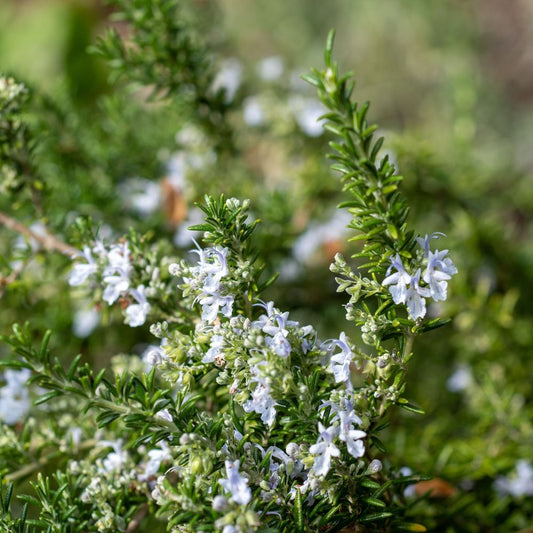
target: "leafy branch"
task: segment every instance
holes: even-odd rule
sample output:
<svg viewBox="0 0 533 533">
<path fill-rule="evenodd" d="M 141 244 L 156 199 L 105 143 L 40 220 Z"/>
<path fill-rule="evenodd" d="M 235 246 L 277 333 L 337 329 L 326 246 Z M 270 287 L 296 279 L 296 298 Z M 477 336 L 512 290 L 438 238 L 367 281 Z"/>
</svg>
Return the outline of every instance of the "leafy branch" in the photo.
<svg viewBox="0 0 533 533">
<path fill-rule="evenodd" d="M 180 0 L 110 0 L 115 9 L 114 20 L 125 25 L 126 31 L 119 33 L 116 28 L 108 28 L 106 32 L 90 50 L 108 61 L 115 80 L 122 77 L 152 89 L 152 97 L 173 97 L 182 102 L 184 112 L 191 113 L 210 136 L 226 146 L 232 147 L 232 131 L 225 117 L 229 108 L 224 90 L 212 91 L 214 77 L 213 58 L 203 30 L 211 8 L 207 5 L 202 9 L 196 5 L 196 13 L 187 3 Z"/>
<path fill-rule="evenodd" d="M 380 159 L 380 150 L 384 141 L 383 137 L 373 138 L 378 126 L 367 122 L 368 102 L 361 105 L 351 99 L 355 84 L 351 79 L 352 73 L 339 76 L 338 63 L 331 60 L 334 37 L 334 30 L 328 36 L 325 54 L 326 71 L 312 69 L 311 74 L 303 76 L 306 81 L 317 88 L 320 99 L 330 111 L 322 116 L 326 119 L 323 127 L 338 137 L 338 141 L 329 143 L 334 152 L 328 156 L 335 162 L 330 168 L 341 173 L 344 189 L 350 193 L 352 199 L 342 203 L 339 207 L 348 207 L 353 216 L 350 226 L 360 233 L 351 240 L 365 240 L 364 246 L 357 257 L 368 258 L 368 263 L 364 265 L 371 272 L 382 272 L 384 262 L 391 253 L 397 252 L 409 258 L 416 243 L 414 232 L 408 230 L 406 225 L 409 209 L 397 187 L 403 178 L 395 172 L 395 168 L 386 155 Z"/>
<path fill-rule="evenodd" d="M 136 445 L 151 439 L 158 441 L 178 430 L 176 423 L 155 415 L 166 408 L 175 412 L 175 404 L 167 389 L 160 389 L 155 381 L 155 370 L 141 377 L 125 372 L 115 377 L 115 381 L 111 381 L 105 377 L 106 368 L 95 374 L 88 364 L 81 365 L 81 354 L 75 357 L 68 369 L 64 368 L 57 358 L 52 359 L 48 346 L 51 335 L 50 330 L 45 334 L 39 348 L 34 348 L 28 325 L 21 327 L 15 323 L 12 337 L 2 336 L 0 340 L 9 344 L 22 359 L 16 360 L 0 361 L 0 366 L 19 369 L 28 367 L 33 373 L 30 381 L 48 390 L 35 401 L 36 406 L 65 395 L 79 398 L 84 401 L 83 413 L 94 407 L 101 411 L 96 419 L 98 427 L 105 427 L 120 418 L 125 427 L 138 430 Z M 184 414 L 183 405 L 179 417 Z"/>
</svg>

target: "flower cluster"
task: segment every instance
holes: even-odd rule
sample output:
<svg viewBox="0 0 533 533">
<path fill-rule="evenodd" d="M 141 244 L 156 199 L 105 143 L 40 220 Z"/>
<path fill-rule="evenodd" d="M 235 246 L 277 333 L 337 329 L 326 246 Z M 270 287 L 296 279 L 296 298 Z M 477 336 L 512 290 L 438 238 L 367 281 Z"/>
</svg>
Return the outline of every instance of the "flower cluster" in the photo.
<svg viewBox="0 0 533 533">
<path fill-rule="evenodd" d="M 342 456 L 338 442 L 343 442 L 349 455 L 358 459 L 365 454 L 363 440 L 367 433 L 358 428 L 364 423 L 355 412 L 352 397 L 354 393 L 350 377 L 356 357 L 344 332 L 336 339 L 319 343 L 315 329 L 310 326 L 303 326 L 289 318 L 289 313 L 279 311 L 273 302 L 258 301 L 253 307 L 265 310 L 253 321 L 239 314 L 231 315 L 234 296 L 228 293 L 228 282 L 232 277 L 230 252 L 227 248 L 213 247 L 193 250 L 200 257 L 196 265 L 174 264 L 170 266 L 170 273 L 183 279 L 185 284 L 180 286 L 202 305 L 202 324 L 196 327 L 195 337 L 163 333 L 164 327 L 156 328 L 162 340 L 160 351 L 164 355 L 155 362 L 172 371 L 168 375 L 175 376 L 178 368 L 181 375 L 197 373 L 198 365 L 213 365 L 219 369 L 218 383 L 227 383 L 229 393 L 246 413 L 256 413 L 267 428 L 273 428 L 279 419 L 278 410 L 285 412 L 288 401 L 293 394 L 299 396 L 306 392 L 297 381 L 294 373 L 301 363 L 313 367 L 329 359 L 331 400 L 311 407 L 311 411 L 322 413 L 318 425 L 318 436 L 310 433 L 305 455 L 314 461 L 309 469 L 301 462 L 296 474 L 303 483 L 299 489 L 311 501 L 331 468 L 332 458 Z M 219 481 L 226 491 L 231 492 L 233 502 L 247 504 L 249 491 L 248 480 L 239 473 L 240 462 L 226 459 L 227 478 Z M 278 448 L 268 448 L 272 456 L 280 459 L 281 463 L 271 460 L 269 488 L 277 487 L 279 466 L 291 463 L 290 472 L 294 473 L 298 453 L 291 449 L 292 457 Z"/>
<path fill-rule="evenodd" d="M 15 103 L 19 96 L 23 94 L 28 92 L 28 89 L 22 84 L 16 82 L 12 77 L 0 76 L 0 108 L 3 110 L 13 103 Z"/>
<path fill-rule="evenodd" d="M 75 257 L 83 257 L 86 262 L 78 262 L 73 266 L 68 279 L 70 285 L 75 287 L 85 284 L 91 278 L 101 273 L 104 288 L 102 299 L 111 307 L 119 298 L 128 303 L 125 309 L 125 322 L 132 327 L 137 327 L 144 324 L 151 307 L 146 296 L 146 287 L 142 284 L 132 288 L 131 277 L 134 269 L 131 262 L 129 245 L 127 241 L 111 245 L 108 251 L 102 242 L 98 241 L 92 248 L 86 246 L 80 254 Z M 98 260 L 94 258 L 93 254 L 97 256 Z"/>
<path fill-rule="evenodd" d="M 197 265 L 189 268 L 189 275 L 183 277 L 184 282 L 190 285 L 190 290 L 198 294 L 197 299 L 202 307 L 201 319 L 208 324 L 212 323 L 220 313 L 226 317 L 231 317 L 234 299 L 232 295 L 226 294 L 222 281 L 229 273 L 227 262 L 228 249 L 219 247 L 192 250 L 200 256 Z M 182 276 L 182 265 L 174 263 L 169 266 L 169 272 L 173 275 Z"/>
<path fill-rule="evenodd" d="M 416 268 L 414 274 L 407 273 L 399 253 L 390 259 L 391 264 L 382 283 L 383 286 L 390 286 L 389 290 L 394 302 L 398 304 L 406 304 L 410 315 L 414 321 L 423 318 L 426 313 L 426 298 L 431 298 L 435 301 L 444 301 L 447 297 L 447 283 L 451 276 L 457 273 L 456 267 L 448 256 L 448 250 L 432 252 L 429 248 L 430 239 L 439 238 L 442 234 L 433 233 L 417 240 L 423 250 L 423 262 L 425 269 L 422 275 L 422 268 Z M 393 269 L 397 272 L 391 274 Z"/>
</svg>

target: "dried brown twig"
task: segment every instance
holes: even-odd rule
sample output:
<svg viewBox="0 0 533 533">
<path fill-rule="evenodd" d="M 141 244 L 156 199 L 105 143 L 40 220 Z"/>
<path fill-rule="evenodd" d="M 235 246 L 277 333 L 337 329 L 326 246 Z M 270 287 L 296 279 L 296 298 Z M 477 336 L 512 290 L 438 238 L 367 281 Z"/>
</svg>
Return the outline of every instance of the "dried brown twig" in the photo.
<svg viewBox="0 0 533 533">
<path fill-rule="evenodd" d="M 30 238 L 37 242 L 45 249 L 51 251 L 56 251 L 71 256 L 79 253 L 78 250 L 61 241 L 54 236 L 47 232 L 43 235 L 38 234 L 34 231 L 19 222 L 15 219 L 0 211 L 0 224 L 20 234 Z"/>
</svg>

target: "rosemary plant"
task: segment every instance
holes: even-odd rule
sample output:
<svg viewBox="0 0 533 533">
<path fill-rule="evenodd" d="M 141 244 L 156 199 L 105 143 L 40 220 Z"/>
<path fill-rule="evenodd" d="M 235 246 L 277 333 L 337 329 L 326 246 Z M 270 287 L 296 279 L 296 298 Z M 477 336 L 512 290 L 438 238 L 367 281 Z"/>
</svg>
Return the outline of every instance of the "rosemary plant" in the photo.
<svg viewBox="0 0 533 533">
<path fill-rule="evenodd" d="M 267 275 L 268 257 L 253 243 L 258 222 L 251 217 L 249 200 L 207 196 L 201 205 L 204 221 L 189 228 L 202 236 L 185 258 L 161 241 L 132 232 L 111 243 L 87 223 L 77 222 L 78 245 L 68 278 L 70 286 L 93 300 L 99 309 L 120 307 L 125 324 L 135 329 L 149 323 L 154 342 L 141 358 L 116 356 L 111 368 L 93 369 L 79 354 L 66 366 L 49 345 L 50 331 L 37 346 L 29 326 L 14 326 L 13 335 L 3 339 L 11 348 L 12 357 L 1 361 L 7 385 L 1 390 L 3 418 L 8 424 L 2 438 L 1 470 L 4 474 L 5 493 L 2 499 L 2 524 L 14 531 L 133 531 L 158 527 L 172 531 L 273 532 L 426 530 L 410 517 L 412 501 L 405 498 L 405 489 L 423 478 L 407 475 L 390 459 L 382 435 L 392 409 L 423 412 L 406 397 L 408 363 L 415 351 L 414 338 L 448 321 L 434 316 L 432 303 L 447 299 L 447 283 L 457 271 L 446 250 L 431 249 L 442 234 L 418 235 L 408 227 L 408 207 L 399 189 L 402 178 L 380 149 L 384 139 L 373 137 L 376 127 L 367 122 L 368 104 L 361 105 L 352 100 L 353 84 L 332 59 L 333 32 L 326 43 L 325 68 L 306 75 L 326 109 L 324 127 L 336 136 L 331 145 L 332 169 L 340 174 L 347 200 L 339 206 L 350 213 L 354 239 L 362 244 L 351 263 L 338 254 L 330 268 L 335 273 L 339 292 L 346 292 L 346 325 L 360 330 L 360 341 L 339 330 L 336 338 L 319 339 L 316 325 L 302 324 L 264 295 L 276 278 Z M 99 45 L 102 51 L 114 44 L 123 57 L 120 69 L 135 61 L 110 37 Z M 12 485 L 32 475 L 33 494 L 17 494 Z M 19 514 L 10 510 L 14 493 L 25 505 Z M 29 414 L 44 409 L 53 427 Z M 142 22 L 143 12 L 132 8 L 124 13 Z M 135 76 L 147 76 L 146 71 L 130 65 Z M 181 78 L 164 87 L 182 87 Z"/>
</svg>

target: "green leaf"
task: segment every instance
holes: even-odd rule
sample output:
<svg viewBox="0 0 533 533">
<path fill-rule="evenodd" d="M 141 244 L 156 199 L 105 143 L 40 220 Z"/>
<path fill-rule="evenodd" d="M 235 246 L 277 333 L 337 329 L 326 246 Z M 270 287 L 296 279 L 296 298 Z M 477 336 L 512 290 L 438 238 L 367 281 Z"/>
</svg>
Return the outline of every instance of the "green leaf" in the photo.
<svg viewBox="0 0 533 533">
<path fill-rule="evenodd" d="M 427 321 L 421 324 L 417 329 L 419 331 L 424 333 L 441 327 L 446 325 L 451 322 L 451 318 L 436 318 Z"/>
<path fill-rule="evenodd" d="M 378 490 L 381 486 L 380 484 L 373 480 L 368 478 L 363 478 L 360 483 L 360 485 L 366 488 L 372 489 L 374 490 Z"/>
<path fill-rule="evenodd" d="M 384 519 L 393 516 L 393 513 L 389 512 L 380 512 L 382 513 L 371 514 L 360 518 L 360 522 L 367 523 L 365 522 L 370 522 Z"/>
<path fill-rule="evenodd" d="M 331 67 L 331 56 L 333 48 L 335 36 L 335 30 L 331 29 L 328 34 L 325 50 L 325 62 L 327 67 Z"/>
<path fill-rule="evenodd" d="M 386 507 L 386 504 L 382 501 L 376 498 L 370 497 L 368 497 L 363 499 L 365 502 L 372 506 L 384 508 Z"/>
<path fill-rule="evenodd" d="M 372 435 L 370 438 L 372 445 L 373 445 L 382 453 L 386 453 L 387 451 L 381 440 L 376 437 L 377 436 Z"/>
<path fill-rule="evenodd" d="M 302 496 L 300 491 L 297 487 L 295 490 L 294 512 L 294 516 L 296 527 L 296 531 L 299 533 L 303 533 L 304 531 L 303 511 L 302 504 Z"/>
<path fill-rule="evenodd" d="M 421 524 L 417 523 L 402 522 L 398 523 L 394 523 L 394 525 L 395 529 L 399 530 L 417 532 L 426 532 L 427 528 Z"/>
<path fill-rule="evenodd" d="M 404 398 L 399 398 L 397 402 L 398 405 L 407 411 L 422 415 L 425 415 L 425 411 L 420 407 Z"/>
<path fill-rule="evenodd" d="M 97 424 L 99 428 L 105 427 L 121 416 L 119 413 L 116 413 L 107 411 L 98 415 L 96 419 Z"/>
<path fill-rule="evenodd" d="M 52 334 L 51 330 L 47 330 L 44 335 L 41 344 L 39 352 L 39 360 L 43 362 L 44 362 L 47 356 L 48 346 Z"/>
<path fill-rule="evenodd" d="M 306 74 L 305 74 L 301 76 L 301 80 L 302 79 L 308 83 L 318 88 L 322 88 L 323 86 L 322 82 L 319 79 L 312 75 Z"/>
<path fill-rule="evenodd" d="M 64 394 L 62 390 L 53 390 L 41 396 L 37 399 L 34 401 L 34 405 L 38 406 L 47 402 L 56 397 L 61 396 Z"/>
<path fill-rule="evenodd" d="M 212 225 L 208 224 L 199 224 L 197 225 L 189 226 L 187 229 L 191 231 L 211 232 L 216 231 L 216 227 Z"/>
<path fill-rule="evenodd" d="M 321 519 L 320 523 L 321 525 L 325 525 L 329 523 L 333 517 L 337 514 L 340 508 L 340 505 L 335 505 L 337 506 L 332 507 L 326 515 Z"/>
<path fill-rule="evenodd" d="M 78 354 L 72 362 L 67 373 L 67 378 L 70 382 L 72 380 L 77 369 L 80 361 L 82 357 L 82 354 Z"/>
</svg>

